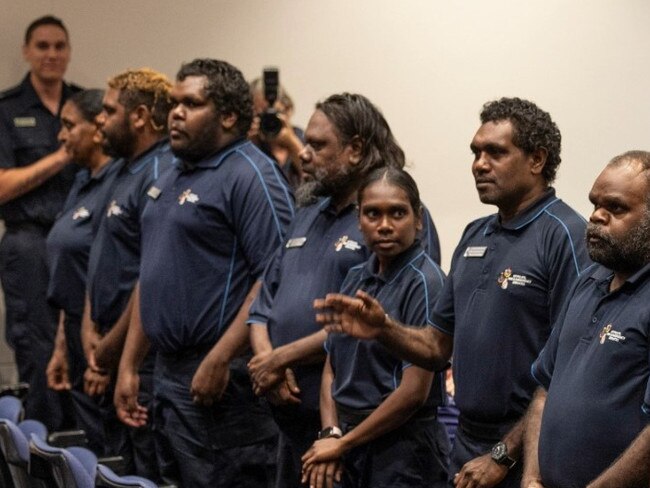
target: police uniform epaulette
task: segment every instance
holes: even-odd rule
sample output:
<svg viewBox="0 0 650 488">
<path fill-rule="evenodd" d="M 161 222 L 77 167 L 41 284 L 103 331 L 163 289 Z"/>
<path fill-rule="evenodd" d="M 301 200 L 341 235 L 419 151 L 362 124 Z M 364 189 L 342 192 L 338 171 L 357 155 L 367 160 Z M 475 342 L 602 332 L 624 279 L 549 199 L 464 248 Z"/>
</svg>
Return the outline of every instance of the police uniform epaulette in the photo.
<svg viewBox="0 0 650 488">
<path fill-rule="evenodd" d="M 20 94 L 22 90 L 22 85 L 18 85 L 3 91 L 1 92 L 0 93 L 0 100 L 8 99 L 9 98 L 16 96 Z"/>
</svg>

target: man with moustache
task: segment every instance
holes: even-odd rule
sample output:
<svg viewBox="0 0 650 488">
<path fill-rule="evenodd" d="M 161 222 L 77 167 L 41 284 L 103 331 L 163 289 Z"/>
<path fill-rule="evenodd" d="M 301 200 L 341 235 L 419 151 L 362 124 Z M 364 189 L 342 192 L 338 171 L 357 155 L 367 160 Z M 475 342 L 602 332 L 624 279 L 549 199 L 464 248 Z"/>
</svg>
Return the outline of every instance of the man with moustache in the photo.
<svg viewBox="0 0 650 488">
<path fill-rule="evenodd" d="M 531 370 L 540 386 L 531 405 L 526 431 L 526 462 L 523 487 L 647 487 L 650 476 L 650 323 L 650 152 L 631 151 L 613 158 L 596 180 L 589 195 L 594 207 L 587 229 L 587 246 L 591 259 L 596 262 L 578 282 L 556 323 L 551 337 Z"/>
<path fill-rule="evenodd" d="M 61 427 L 63 416 L 60 394 L 47 389 L 45 370 L 53 347 L 57 323 L 56 312 L 46 304 L 46 296 L 48 281 L 45 246 L 46 236 L 63 204 L 74 179 L 75 168 L 69 155 L 56 139 L 60 128 L 59 114 L 64 102 L 80 88 L 62 81 L 70 58 L 70 45 L 67 29 L 61 20 L 52 16 L 45 16 L 33 21 L 26 29 L 23 56 L 30 66 L 30 71 L 19 85 L 0 94 L 0 219 L 4 220 L 6 231 L 0 244 L 0 278 L 5 295 L 6 313 L 6 337 L 15 354 L 19 380 L 30 385 L 25 407 L 27 417 L 40 420 L 51 430 Z"/>
<path fill-rule="evenodd" d="M 321 429 L 319 409 L 319 394 L 325 355 L 323 346 L 326 336 L 314 319 L 312 300 L 330 291 L 339 290 L 350 268 L 367 260 L 370 255 L 359 229 L 356 201 L 357 189 L 365 177 L 376 168 L 392 165 L 401 168 L 405 165 L 405 157 L 384 117 L 375 105 L 362 95 L 345 93 L 333 95 L 318 103 L 305 132 L 306 145 L 300 154 L 303 169 L 313 180 L 297 190 L 304 195 L 307 190 L 318 197 L 315 202 L 299 210 L 289 230 L 285 243 L 275 254 L 265 271 L 262 289 L 251 310 L 249 320 L 252 346 L 256 355 L 249 364 L 257 394 L 265 394 L 273 405 L 274 416 L 281 431 L 276 488 L 300 487 L 301 457 L 316 439 Z M 427 251 L 435 260 L 440 260 L 437 234 L 427 211 L 423 219 L 426 229 L 420 237 Z M 335 430 L 327 435 L 337 435 Z M 441 437 L 442 451 L 445 443 Z"/>
<path fill-rule="evenodd" d="M 244 354 L 248 346 L 248 332 L 245 321 L 265 264 L 282 240 L 294 211 L 291 190 L 276 164 L 245 138 L 253 116 L 250 90 L 240 71 L 226 62 L 212 59 L 197 59 L 182 66 L 171 94 L 173 106 L 169 116 L 170 144 L 179 164 L 162 174 L 142 217 L 142 258 L 139 289 L 120 367 L 115 399 L 121 419 L 138 426 L 147 412 L 137 403 L 138 377 L 137 369 L 149 344 L 158 351 L 154 375 L 156 408 L 153 413 L 156 429 L 167 438 L 175 464 L 177 482 L 186 487 L 264 487 L 273 481 L 277 432 L 266 406 L 253 394 Z"/>
<path fill-rule="evenodd" d="M 156 192 L 153 184 L 163 170 L 170 165 L 173 159 L 167 138 L 166 120 L 171 104 L 169 97 L 171 84 L 163 74 L 146 68 L 124 71 L 110 79 L 103 100 L 103 109 L 96 120 L 104 137 L 106 153 L 123 159 L 90 252 L 87 279 L 87 294 L 82 326 L 82 339 L 88 366 L 85 375 L 85 389 L 89 395 L 103 395 L 110 414 L 105 420 L 105 432 L 110 452 L 124 456 L 127 471 L 158 481 L 159 476 L 150 424 L 139 428 L 127 427 L 117 420 L 113 406 L 113 384 L 109 381 L 116 371 L 130 318 L 130 298 L 139 276 L 141 251 L 141 218 L 146 204 Z M 152 398 L 152 374 L 154 358 L 153 352 L 142 367 L 142 403 L 149 405 Z"/>
<path fill-rule="evenodd" d="M 470 145 L 474 158 L 472 170 L 480 200 L 498 207 L 498 214 L 476 220 L 467 226 L 454 254 L 448 279 L 432 314 L 433 327 L 422 329 L 404 327 L 385 315 L 378 302 L 363 293 L 355 298 L 332 294 L 321 305 L 332 307 L 336 313 L 324 313 L 319 321 L 331 324 L 331 330 L 341 330 L 361 338 L 376 337 L 397 354 L 419 366 L 437 369 L 445 366 L 453 349 L 453 367 L 456 390 L 455 401 L 460 411 L 459 426 L 452 450 L 450 468 L 451 484 L 459 488 L 492 487 L 518 488 L 521 481 L 521 465 L 518 461 L 522 450 L 523 416 L 536 388 L 529 369 L 550 335 L 552 326 L 572 285 L 590 263 L 584 245 L 585 221 L 556 196 L 552 186 L 560 161 L 561 135 L 550 115 L 531 102 L 516 98 L 504 98 L 483 105 L 481 124 Z"/>
</svg>

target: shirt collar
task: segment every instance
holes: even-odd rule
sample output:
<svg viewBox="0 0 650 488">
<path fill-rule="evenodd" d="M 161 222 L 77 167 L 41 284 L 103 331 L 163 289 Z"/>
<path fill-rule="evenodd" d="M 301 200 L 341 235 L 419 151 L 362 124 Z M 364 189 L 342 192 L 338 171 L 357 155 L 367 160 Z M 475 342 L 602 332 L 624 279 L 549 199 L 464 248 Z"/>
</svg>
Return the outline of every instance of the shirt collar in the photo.
<svg viewBox="0 0 650 488">
<path fill-rule="evenodd" d="M 337 211 L 336 207 L 333 205 L 331 197 L 321 197 L 317 203 L 320 213 L 327 213 L 336 216 L 342 215 L 347 212 L 355 210 L 357 206 L 353 201 L 339 211 Z"/>
<path fill-rule="evenodd" d="M 602 287 L 605 291 L 607 293 L 609 289 L 609 285 L 614 275 L 613 271 L 600 264 L 596 263 L 590 276 L 597 284 L 597 286 Z M 650 262 L 643 267 L 627 279 L 623 285 L 617 290 L 621 290 L 625 288 L 635 288 L 650 279 Z"/>
<path fill-rule="evenodd" d="M 374 279 L 382 282 L 389 283 L 393 281 L 415 260 L 422 256 L 425 252 L 420 241 L 417 238 L 413 245 L 399 255 L 381 275 L 378 271 L 379 265 L 376 255 L 373 253 L 370 258 L 366 263 L 363 270 L 361 279 L 364 280 Z"/>
<path fill-rule="evenodd" d="M 222 148 L 216 153 L 196 163 L 190 163 L 186 161 L 180 160 L 177 168 L 182 172 L 187 171 L 191 171 L 198 168 L 202 169 L 217 168 L 229 155 L 243 147 L 245 145 L 253 143 L 244 138 L 239 138 Z"/>
<path fill-rule="evenodd" d="M 31 82 L 30 72 L 28 72 L 20 84 L 22 92 L 21 95 L 24 101 L 23 106 L 29 107 L 44 106 L 33 85 Z M 61 98 L 59 102 L 58 113 L 60 112 L 64 102 L 73 94 L 73 90 L 67 83 L 63 82 Z"/>
<path fill-rule="evenodd" d="M 145 151 L 132 161 L 127 163 L 126 167 L 127 166 L 129 173 L 134 174 L 138 173 L 148 165 L 153 159 L 157 158 L 159 153 L 165 146 L 169 144 L 167 138 L 162 138 L 151 146 Z"/>
<path fill-rule="evenodd" d="M 560 200 L 556 197 L 555 188 L 549 187 L 540 198 L 523 210 L 512 219 L 505 223 L 501 223 L 498 213 L 490 217 L 486 225 L 485 234 L 490 234 L 501 228 L 509 230 L 518 230 L 525 227 L 537 219 L 548 208 Z"/>
</svg>

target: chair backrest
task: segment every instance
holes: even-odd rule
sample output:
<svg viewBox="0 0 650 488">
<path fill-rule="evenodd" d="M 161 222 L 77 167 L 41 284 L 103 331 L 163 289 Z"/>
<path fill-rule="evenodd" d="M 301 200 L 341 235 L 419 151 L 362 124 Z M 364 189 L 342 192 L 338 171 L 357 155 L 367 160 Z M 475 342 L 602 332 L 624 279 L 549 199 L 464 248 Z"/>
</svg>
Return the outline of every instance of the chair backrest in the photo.
<svg viewBox="0 0 650 488">
<path fill-rule="evenodd" d="M 22 402 L 18 398 L 14 396 L 5 396 L 0 398 L 0 419 L 7 419 L 11 421 L 15 424 L 19 422 L 22 416 L 23 410 Z"/>
<path fill-rule="evenodd" d="M 158 485 L 147 479 L 137 476 L 120 476 L 116 474 L 108 467 L 101 464 L 97 464 L 96 487 L 111 488 L 158 488 Z"/>
<path fill-rule="evenodd" d="M 29 449 L 27 438 L 21 429 L 14 423 L 7 419 L 0 419 L 0 448 L 9 473 L 11 478 L 11 483 L 14 488 L 29 488 L 31 484 L 28 473 Z"/>
<path fill-rule="evenodd" d="M 29 445 L 31 455 L 30 464 L 30 472 L 37 476 L 52 480 L 58 488 L 94 488 L 95 484 L 94 479 L 94 470 L 91 474 L 77 457 L 68 450 L 51 446 L 44 440 L 35 435 L 32 435 Z M 84 462 L 89 462 L 86 458 Z"/>
</svg>

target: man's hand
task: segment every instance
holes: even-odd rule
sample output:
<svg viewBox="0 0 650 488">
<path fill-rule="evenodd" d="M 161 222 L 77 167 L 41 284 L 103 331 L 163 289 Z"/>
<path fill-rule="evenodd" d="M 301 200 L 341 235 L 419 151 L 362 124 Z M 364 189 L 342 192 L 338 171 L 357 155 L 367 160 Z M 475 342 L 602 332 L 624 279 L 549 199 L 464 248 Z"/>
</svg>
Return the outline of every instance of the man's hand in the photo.
<svg viewBox="0 0 650 488">
<path fill-rule="evenodd" d="M 106 373 L 102 373 L 94 370 L 88 367 L 84 374 L 84 392 L 90 396 L 98 396 L 104 394 L 110 382 L 110 375 Z"/>
<path fill-rule="evenodd" d="M 210 359 L 208 354 L 200 364 L 192 380 L 190 390 L 194 403 L 199 405 L 210 406 L 216 401 L 220 400 L 228 384 L 230 372 L 228 362 Z"/>
<path fill-rule="evenodd" d="M 279 384 L 269 390 L 266 394 L 268 401 L 274 405 L 278 405 L 301 404 L 300 396 L 300 390 L 295 379 L 295 375 L 291 369 L 287 368 L 285 372 L 284 380 Z"/>
<path fill-rule="evenodd" d="M 314 308 L 322 311 L 316 314 L 316 321 L 323 325 L 326 331 L 344 333 L 360 339 L 372 339 L 377 338 L 386 326 L 386 314 L 378 301 L 363 291 L 358 289 L 354 298 L 340 294 L 328 294 L 325 299 L 315 299 Z"/>
<path fill-rule="evenodd" d="M 126 372 L 121 370 L 118 376 L 115 389 L 114 402 L 117 416 L 121 422 L 131 427 L 137 428 L 146 425 L 148 417 L 148 412 L 146 408 L 138 403 L 139 381 L 139 375 L 136 373 Z"/>
<path fill-rule="evenodd" d="M 65 353 L 54 351 L 46 369 L 47 384 L 50 389 L 57 391 L 65 391 L 71 389 L 71 384 L 69 378 L 69 371 L 67 358 Z"/>
<path fill-rule="evenodd" d="M 508 472 L 508 467 L 498 464 L 492 459 L 490 454 L 485 454 L 468 462 L 462 467 L 461 471 L 454 476 L 454 484 L 456 488 L 490 488 L 495 486 L 505 478 Z"/>
<path fill-rule="evenodd" d="M 342 474 L 343 468 L 340 461 L 327 461 L 329 462 L 324 462 L 312 464 L 307 468 L 303 470 L 301 482 L 302 484 L 308 483 L 310 488 L 334 488 L 334 482 L 340 482 Z"/>
<path fill-rule="evenodd" d="M 275 350 L 269 350 L 256 355 L 249 361 L 248 366 L 249 372 L 253 383 L 255 395 L 260 395 L 265 393 L 274 387 L 280 385 L 284 378 L 285 368 L 277 363 L 276 359 L 277 357 L 274 353 Z"/>
</svg>

